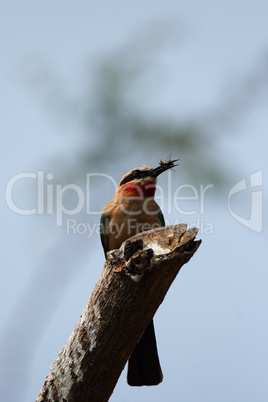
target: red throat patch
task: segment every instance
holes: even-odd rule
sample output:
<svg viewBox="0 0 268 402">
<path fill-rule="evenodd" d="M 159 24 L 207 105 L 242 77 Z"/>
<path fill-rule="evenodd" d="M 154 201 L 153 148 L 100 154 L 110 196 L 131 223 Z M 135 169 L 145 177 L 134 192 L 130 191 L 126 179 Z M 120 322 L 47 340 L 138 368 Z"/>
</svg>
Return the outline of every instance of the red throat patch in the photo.
<svg viewBox="0 0 268 402">
<path fill-rule="evenodd" d="M 128 182 L 122 186 L 122 190 L 123 190 L 125 196 L 132 197 L 154 197 L 155 192 L 156 188 L 156 182 L 152 180 L 149 179 L 142 182 L 143 183 L 138 183 L 134 181 Z"/>
</svg>

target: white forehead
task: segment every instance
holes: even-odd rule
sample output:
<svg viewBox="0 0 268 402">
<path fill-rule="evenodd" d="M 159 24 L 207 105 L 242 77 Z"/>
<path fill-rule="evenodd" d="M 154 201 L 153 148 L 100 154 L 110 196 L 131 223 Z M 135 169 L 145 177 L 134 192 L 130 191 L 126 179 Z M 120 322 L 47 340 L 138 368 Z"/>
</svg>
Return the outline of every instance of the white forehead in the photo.
<svg viewBox="0 0 268 402">
<path fill-rule="evenodd" d="M 145 166 L 145 165 L 142 167 L 137 167 L 131 170 L 129 173 L 136 171 L 134 170 L 147 171 L 151 170 L 154 168 L 151 166 Z"/>
<path fill-rule="evenodd" d="M 145 166 L 145 165 L 142 167 L 138 167 L 134 168 L 126 174 L 123 176 L 126 177 L 130 175 L 137 170 L 142 171 L 149 171 L 153 169 L 152 166 Z"/>
</svg>

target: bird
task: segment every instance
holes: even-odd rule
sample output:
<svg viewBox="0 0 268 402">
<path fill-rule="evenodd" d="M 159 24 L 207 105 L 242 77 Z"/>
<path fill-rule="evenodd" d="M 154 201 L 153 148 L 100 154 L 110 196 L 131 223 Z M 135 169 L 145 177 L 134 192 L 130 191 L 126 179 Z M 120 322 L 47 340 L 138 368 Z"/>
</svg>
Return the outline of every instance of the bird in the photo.
<svg viewBox="0 0 268 402">
<path fill-rule="evenodd" d="M 123 176 L 116 191 L 112 200 L 103 208 L 100 221 L 100 232 L 102 244 L 106 259 L 108 251 L 119 248 L 124 241 L 136 234 L 157 227 L 165 226 L 165 222 L 163 214 L 160 208 L 154 199 L 156 187 L 156 179 L 162 173 L 174 167 L 177 159 L 171 161 L 170 156 L 168 161 L 164 162 L 161 160 L 158 167 L 154 168 L 150 166 L 144 166 L 140 168 L 135 168 Z M 157 385 L 162 382 L 163 376 L 158 354 L 153 319 L 149 323 L 143 334 L 133 350 L 128 362 L 127 383 L 132 386 L 144 386 Z"/>
</svg>

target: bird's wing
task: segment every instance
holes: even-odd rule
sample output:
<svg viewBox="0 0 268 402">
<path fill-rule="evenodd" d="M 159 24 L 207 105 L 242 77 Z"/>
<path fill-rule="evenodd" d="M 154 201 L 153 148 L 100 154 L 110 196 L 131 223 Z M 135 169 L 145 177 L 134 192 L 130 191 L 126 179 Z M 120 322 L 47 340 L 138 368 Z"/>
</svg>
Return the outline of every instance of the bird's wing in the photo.
<svg viewBox="0 0 268 402">
<path fill-rule="evenodd" d="M 109 245 L 108 227 L 110 219 L 110 217 L 106 215 L 102 214 L 100 220 L 100 235 L 102 244 L 104 251 L 106 259 L 107 257 L 107 252 L 110 250 Z"/>
<path fill-rule="evenodd" d="M 163 227 L 164 225 L 165 227 L 165 222 L 163 214 L 160 208 L 159 207 L 158 217 Z"/>
</svg>

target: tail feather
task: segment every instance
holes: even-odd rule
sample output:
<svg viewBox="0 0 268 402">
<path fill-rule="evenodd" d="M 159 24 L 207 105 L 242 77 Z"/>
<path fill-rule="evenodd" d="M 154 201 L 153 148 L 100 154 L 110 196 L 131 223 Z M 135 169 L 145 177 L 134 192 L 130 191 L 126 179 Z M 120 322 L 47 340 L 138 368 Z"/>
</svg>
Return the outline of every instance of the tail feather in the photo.
<svg viewBox="0 0 268 402">
<path fill-rule="evenodd" d="M 135 347 L 130 357 L 128 364 L 128 369 L 127 380 L 129 385 L 133 386 L 152 385 L 156 385 L 163 381 L 163 376 L 159 360 L 157 349 L 153 320 L 151 320 L 141 338 Z"/>
</svg>

